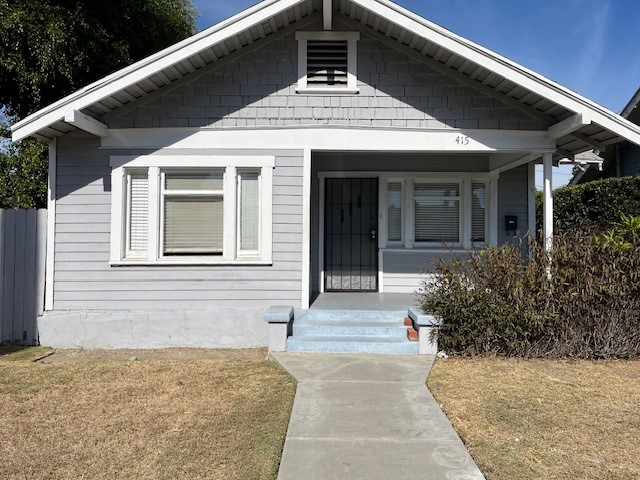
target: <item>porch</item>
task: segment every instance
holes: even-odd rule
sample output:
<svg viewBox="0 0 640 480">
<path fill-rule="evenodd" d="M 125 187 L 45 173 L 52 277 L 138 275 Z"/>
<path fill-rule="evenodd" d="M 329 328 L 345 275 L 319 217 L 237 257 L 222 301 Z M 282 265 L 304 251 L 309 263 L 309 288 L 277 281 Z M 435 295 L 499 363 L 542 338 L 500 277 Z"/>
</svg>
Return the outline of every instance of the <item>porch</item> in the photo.
<svg viewBox="0 0 640 480">
<path fill-rule="evenodd" d="M 328 293 L 317 294 L 312 300 L 309 310 L 320 311 L 324 310 L 343 311 L 360 311 L 405 312 L 410 308 L 418 307 L 418 299 L 416 294 L 408 293 L 372 293 L 368 292 L 352 293 L 342 293 L 332 292 Z"/>
</svg>

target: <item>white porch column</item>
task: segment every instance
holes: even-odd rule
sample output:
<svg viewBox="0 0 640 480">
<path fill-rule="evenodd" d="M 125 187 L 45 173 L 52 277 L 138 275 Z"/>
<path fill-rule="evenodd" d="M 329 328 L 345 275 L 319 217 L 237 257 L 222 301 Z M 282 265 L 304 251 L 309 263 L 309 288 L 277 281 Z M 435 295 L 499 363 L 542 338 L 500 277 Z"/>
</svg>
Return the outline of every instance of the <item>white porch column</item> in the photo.
<svg viewBox="0 0 640 480">
<path fill-rule="evenodd" d="M 553 228 L 554 224 L 553 213 L 553 204 L 552 191 L 553 187 L 552 176 L 552 165 L 553 153 L 545 153 L 543 157 L 543 181 L 544 185 L 543 190 L 543 225 L 545 248 L 547 252 L 551 251 L 553 239 Z"/>
<path fill-rule="evenodd" d="M 310 209 L 311 197 L 311 168 L 312 156 L 311 149 L 305 149 L 303 160 L 303 204 L 302 221 L 303 225 L 302 246 L 302 265 L 301 308 L 308 309 L 310 304 L 310 292 L 311 288 L 310 281 L 310 254 L 311 248 L 310 244 L 311 240 L 311 213 Z"/>
</svg>

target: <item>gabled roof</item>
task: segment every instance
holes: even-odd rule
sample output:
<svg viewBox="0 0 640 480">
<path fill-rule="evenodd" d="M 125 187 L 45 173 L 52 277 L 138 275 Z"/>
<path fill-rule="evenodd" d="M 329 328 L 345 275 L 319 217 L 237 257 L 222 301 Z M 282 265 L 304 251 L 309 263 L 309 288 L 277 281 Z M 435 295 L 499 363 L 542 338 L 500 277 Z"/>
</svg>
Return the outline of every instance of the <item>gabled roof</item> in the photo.
<svg viewBox="0 0 640 480">
<path fill-rule="evenodd" d="M 360 24 L 363 32 L 426 63 L 436 69 L 541 121 L 549 128 L 549 136 L 555 139 L 558 147 L 558 157 L 569 157 L 594 148 L 604 152 L 606 146 L 627 140 L 640 145 L 640 128 L 609 110 L 512 61 L 461 37 L 387 0 L 267 0 L 213 27 L 113 74 L 33 114 L 12 127 L 14 142 L 30 135 L 49 140 L 74 129 L 74 119 L 90 117 L 96 119 L 217 61 L 228 56 L 242 55 L 242 50 L 263 39 L 272 40 L 321 18 L 324 4 L 331 2 L 334 22 L 348 18 Z"/>
</svg>

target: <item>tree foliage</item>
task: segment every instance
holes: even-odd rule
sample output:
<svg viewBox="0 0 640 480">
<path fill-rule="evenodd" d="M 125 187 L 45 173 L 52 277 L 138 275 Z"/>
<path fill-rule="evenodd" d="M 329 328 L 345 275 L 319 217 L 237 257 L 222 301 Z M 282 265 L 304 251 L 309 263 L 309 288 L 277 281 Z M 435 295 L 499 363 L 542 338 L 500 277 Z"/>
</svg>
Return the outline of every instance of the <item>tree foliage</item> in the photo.
<svg viewBox="0 0 640 480">
<path fill-rule="evenodd" d="M 107 75 L 194 34 L 196 13 L 191 0 L 0 0 L 0 110 L 5 125 L 15 122 L 75 91 Z M 0 206 L 43 206 L 47 163 L 45 148 L 34 141 L 28 140 L 15 147 L 0 146 Z M 6 139 L 8 134 L 5 128 L 1 136 Z"/>
<path fill-rule="evenodd" d="M 608 230 L 620 220 L 620 215 L 640 216 L 640 175 L 631 177 L 608 178 L 573 186 L 568 186 L 556 189 L 553 193 L 554 203 L 554 215 L 555 227 L 558 232 L 574 229 L 592 231 Z M 538 191 L 536 199 L 536 217 L 538 232 L 542 227 L 543 208 L 542 201 L 542 193 Z"/>
</svg>

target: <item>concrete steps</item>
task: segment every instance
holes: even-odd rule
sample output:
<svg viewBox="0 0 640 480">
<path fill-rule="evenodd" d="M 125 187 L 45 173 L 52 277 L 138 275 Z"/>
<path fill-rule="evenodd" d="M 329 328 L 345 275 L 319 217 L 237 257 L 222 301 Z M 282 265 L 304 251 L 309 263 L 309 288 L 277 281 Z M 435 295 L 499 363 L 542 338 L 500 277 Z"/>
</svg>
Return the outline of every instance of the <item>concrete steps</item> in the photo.
<svg viewBox="0 0 640 480">
<path fill-rule="evenodd" d="M 361 353 L 408 354 L 418 354 L 418 343 L 408 341 L 407 336 L 407 328 L 404 324 L 406 311 L 332 310 L 309 310 L 295 312 L 293 324 L 293 335 L 286 340 L 286 352 Z"/>
</svg>

